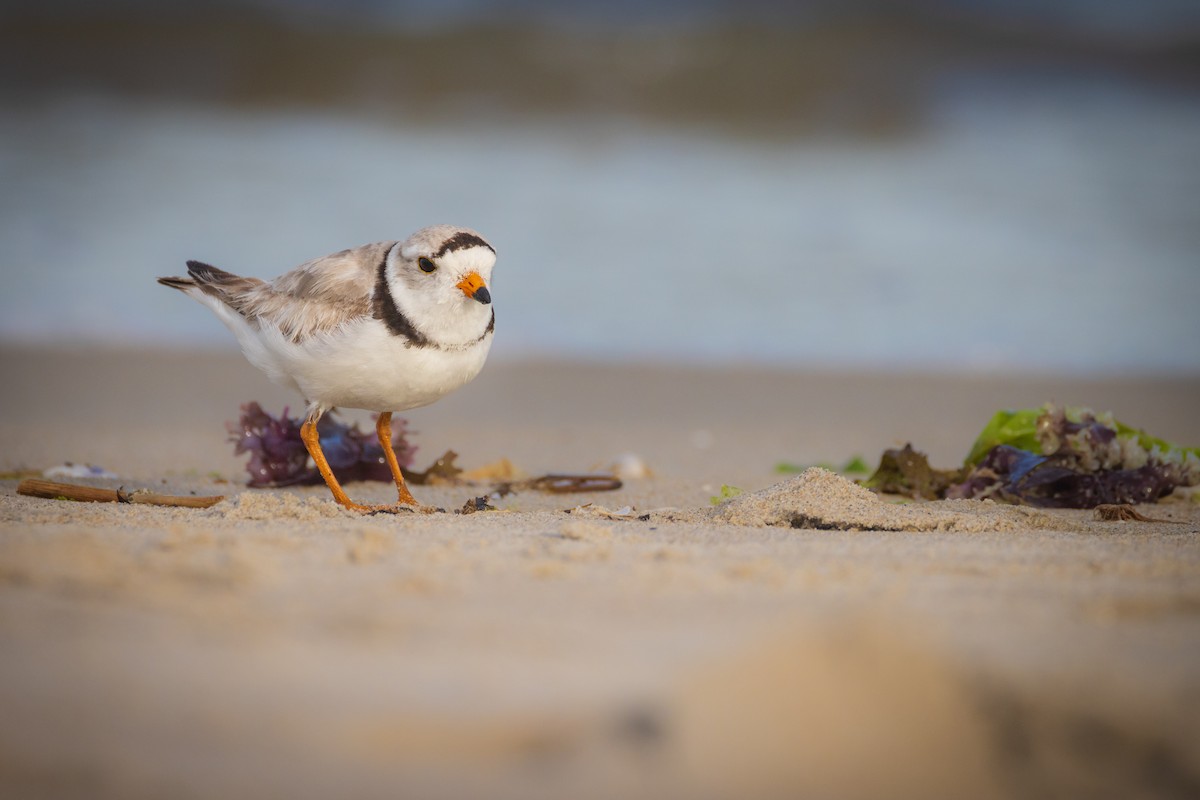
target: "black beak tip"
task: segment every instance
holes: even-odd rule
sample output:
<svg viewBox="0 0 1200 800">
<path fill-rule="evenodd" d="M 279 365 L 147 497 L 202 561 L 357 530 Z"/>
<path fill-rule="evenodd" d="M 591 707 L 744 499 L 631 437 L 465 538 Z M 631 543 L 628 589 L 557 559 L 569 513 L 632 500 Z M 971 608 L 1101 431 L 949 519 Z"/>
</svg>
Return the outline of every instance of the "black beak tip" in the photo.
<svg viewBox="0 0 1200 800">
<path fill-rule="evenodd" d="M 482 304 L 486 305 L 491 303 L 491 296 L 489 290 L 485 287 L 479 287 L 471 297 Z"/>
</svg>

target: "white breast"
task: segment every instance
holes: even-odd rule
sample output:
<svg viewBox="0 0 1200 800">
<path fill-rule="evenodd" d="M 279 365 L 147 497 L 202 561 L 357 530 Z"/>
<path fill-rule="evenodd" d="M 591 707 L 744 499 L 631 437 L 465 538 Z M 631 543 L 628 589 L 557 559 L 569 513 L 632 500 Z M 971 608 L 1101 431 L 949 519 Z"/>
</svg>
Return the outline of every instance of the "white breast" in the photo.
<svg viewBox="0 0 1200 800">
<path fill-rule="evenodd" d="M 293 343 L 276 334 L 259 331 L 259 343 L 267 344 L 277 368 L 264 370 L 277 381 L 298 388 L 305 398 L 327 408 L 336 406 L 374 411 L 402 411 L 429 404 L 469 382 L 479 373 L 487 357 L 493 337 L 490 333 L 477 343 L 461 349 L 440 349 L 433 347 L 406 347 L 403 339 L 391 333 L 381 321 L 365 319 L 346 326 L 331 334 L 315 336 L 300 343 Z M 279 381 L 280 372 L 288 379 Z"/>
</svg>

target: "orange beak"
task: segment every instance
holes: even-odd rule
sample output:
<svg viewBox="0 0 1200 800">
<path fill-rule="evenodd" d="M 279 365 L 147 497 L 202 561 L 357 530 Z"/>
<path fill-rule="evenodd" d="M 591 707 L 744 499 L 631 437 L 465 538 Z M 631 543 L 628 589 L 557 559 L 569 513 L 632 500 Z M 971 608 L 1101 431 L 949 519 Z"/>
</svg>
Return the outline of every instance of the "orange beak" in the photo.
<svg viewBox="0 0 1200 800">
<path fill-rule="evenodd" d="M 468 274 L 459 282 L 456 285 L 466 296 L 486 305 L 491 302 L 490 293 L 485 285 L 484 281 L 478 273 L 473 271 Z"/>
</svg>

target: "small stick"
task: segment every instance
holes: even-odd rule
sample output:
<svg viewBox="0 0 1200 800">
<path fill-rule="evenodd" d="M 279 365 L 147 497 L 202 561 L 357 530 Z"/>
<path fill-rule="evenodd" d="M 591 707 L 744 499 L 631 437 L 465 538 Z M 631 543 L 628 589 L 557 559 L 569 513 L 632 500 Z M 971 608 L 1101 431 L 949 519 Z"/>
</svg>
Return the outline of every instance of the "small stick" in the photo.
<svg viewBox="0 0 1200 800">
<path fill-rule="evenodd" d="M 493 491 L 498 491 L 503 496 L 517 491 L 533 490 L 551 493 L 566 493 L 608 491 L 616 490 L 622 487 L 621 480 L 612 475 L 598 474 L 575 475 L 569 474 L 548 474 L 536 478 L 517 481 L 504 482 L 497 484 Z"/>
<path fill-rule="evenodd" d="M 210 507 L 223 500 L 225 496 L 179 496 L 158 494 L 144 490 L 127 492 L 122 489 L 116 490 L 30 478 L 22 481 L 18 486 L 17 491 L 20 495 L 50 499 L 63 499 L 82 502 L 116 502 L 175 507 L 202 508 Z"/>
<path fill-rule="evenodd" d="M 530 488 L 541 491 L 552 493 L 564 493 L 606 491 L 616 490 L 622 488 L 622 482 L 614 476 L 601 474 L 587 475 L 561 474 L 548 474 L 534 479 L 529 482 Z"/>
</svg>

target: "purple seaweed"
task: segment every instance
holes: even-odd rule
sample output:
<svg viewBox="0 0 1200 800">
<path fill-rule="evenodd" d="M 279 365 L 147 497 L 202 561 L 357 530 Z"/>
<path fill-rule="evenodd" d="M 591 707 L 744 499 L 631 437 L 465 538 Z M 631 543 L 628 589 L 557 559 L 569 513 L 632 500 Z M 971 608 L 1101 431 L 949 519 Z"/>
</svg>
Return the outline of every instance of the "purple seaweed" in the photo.
<svg viewBox="0 0 1200 800">
<path fill-rule="evenodd" d="M 272 417 L 256 401 L 242 405 L 239 419 L 226 425 L 237 454 L 250 453 L 246 468 L 250 475 L 248 486 L 258 488 L 323 483 L 322 479 L 310 460 L 300 435 L 301 419 L 289 417 L 286 406 L 278 418 Z M 328 412 L 318 423 L 318 431 L 324 453 L 339 480 L 346 482 L 367 480 L 391 481 L 392 477 L 374 432 L 360 430 L 357 424 L 347 425 Z M 400 418 L 392 418 L 393 447 L 402 468 L 411 466 L 417 448 L 406 441 L 407 422 Z"/>
<path fill-rule="evenodd" d="M 1194 485 L 1193 465 L 1182 459 L 1172 459 L 1159 452 L 1143 448 L 1130 436 L 1123 443 L 1115 424 L 1100 418 L 1089 410 L 1080 408 L 1074 421 L 1063 406 L 1049 405 L 1038 418 L 1036 425 L 1041 454 L 1006 445 L 995 445 L 974 467 L 962 482 L 948 487 L 946 498 L 988 498 L 1043 507 L 1090 508 L 1103 504 L 1121 504 L 1153 502 L 1172 493 L 1177 486 Z"/>
<path fill-rule="evenodd" d="M 1042 456 L 1005 445 L 1000 445 L 993 448 L 961 484 L 949 487 L 946 498 L 988 498 L 1043 507 L 1074 508 L 1092 508 L 1098 505 L 1153 502 L 1171 493 L 1178 483 L 1178 476 L 1173 474 L 1169 467 L 1160 463 L 1148 463 L 1136 469 L 1102 469 L 1091 471 L 1082 468 L 1068 455 Z"/>
</svg>

